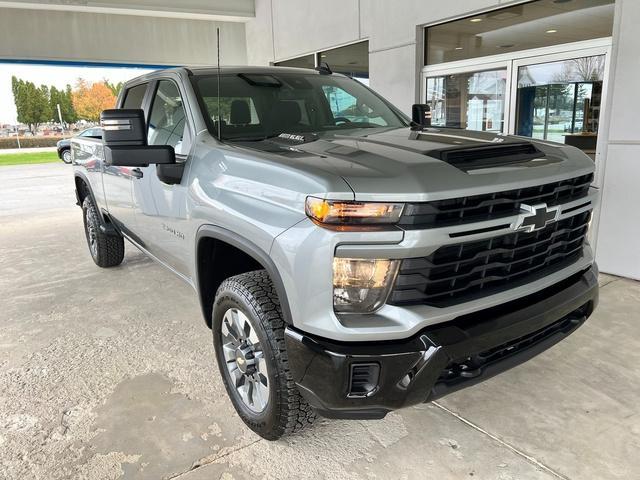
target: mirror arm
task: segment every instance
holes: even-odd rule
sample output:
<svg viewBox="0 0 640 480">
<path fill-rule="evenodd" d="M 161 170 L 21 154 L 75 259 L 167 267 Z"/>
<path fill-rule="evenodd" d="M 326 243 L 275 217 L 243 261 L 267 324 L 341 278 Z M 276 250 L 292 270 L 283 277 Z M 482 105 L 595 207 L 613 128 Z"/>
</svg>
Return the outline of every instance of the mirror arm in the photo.
<svg viewBox="0 0 640 480">
<path fill-rule="evenodd" d="M 158 164 L 156 167 L 157 176 L 160 181 L 166 184 L 172 185 L 180 183 L 184 172 L 185 162 L 178 162 L 180 163 L 166 164 Z"/>
</svg>

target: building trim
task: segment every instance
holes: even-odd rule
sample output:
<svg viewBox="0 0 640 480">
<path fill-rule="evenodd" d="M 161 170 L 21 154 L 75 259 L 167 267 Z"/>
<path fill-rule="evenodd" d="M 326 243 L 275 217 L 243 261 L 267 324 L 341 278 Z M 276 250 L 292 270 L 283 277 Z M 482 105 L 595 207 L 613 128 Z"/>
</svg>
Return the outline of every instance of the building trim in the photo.
<svg viewBox="0 0 640 480">
<path fill-rule="evenodd" d="M 98 6 L 80 5 L 76 2 L 72 2 L 68 4 L 60 4 L 29 2 L 7 1 L 0 1 L 0 8 L 6 8 L 31 10 L 67 11 L 77 13 L 90 13 L 120 15 L 135 16 L 145 16 L 167 18 L 199 20 L 245 23 L 255 18 L 255 14 L 247 14 L 239 12 L 230 12 L 229 14 L 222 12 L 211 12 L 196 10 L 191 11 L 187 10 L 179 11 L 154 7 L 135 6 L 131 8 L 126 7 L 122 8 L 105 6 Z"/>
<path fill-rule="evenodd" d="M 0 57 L 0 64 L 16 64 L 39 65 L 45 65 L 67 67 L 72 67 L 76 66 L 85 67 L 97 67 L 120 68 L 130 68 L 163 69 L 178 67 L 176 65 L 160 64 L 125 63 L 119 62 L 97 61 L 82 61 L 60 60 L 30 59 L 24 59 L 6 58 Z"/>
</svg>

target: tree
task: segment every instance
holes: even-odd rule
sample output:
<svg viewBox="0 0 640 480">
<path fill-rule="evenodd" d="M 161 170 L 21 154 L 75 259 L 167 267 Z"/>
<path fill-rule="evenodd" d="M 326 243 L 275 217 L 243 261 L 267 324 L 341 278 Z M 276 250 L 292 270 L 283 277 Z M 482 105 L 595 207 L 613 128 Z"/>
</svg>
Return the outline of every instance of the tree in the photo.
<svg viewBox="0 0 640 480">
<path fill-rule="evenodd" d="M 21 80 L 13 76 L 12 79 L 12 89 L 19 122 L 27 125 L 32 133 L 36 132 L 40 124 L 51 120 L 52 116 L 50 107 L 49 90 L 46 86 L 37 87 L 31 82 Z"/>
<path fill-rule="evenodd" d="M 50 90 L 50 107 L 54 119 L 58 121 L 57 105 L 60 105 L 60 108 L 63 122 L 67 124 L 76 122 L 78 120 L 72 101 L 72 95 L 71 86 L 67 85 L 66 90 L 58 90 L 57 88 L 52 86 Z"/>
<path fill-rule="evenodd" d="M 122 89 L 123 85 L 123 81 L 116 83 L 112 84 L 106 79 L 104 79 L 104 84 L 110 89 L 113 94 L 117 97 Z"/>
<path fill-rule="evenodd" d="M 106 109 L 111 109 L 115 107 L 116 97 L 106 84 L 102 82 L 90 84 L 83 79 L 79 79 L 72 94 L 72 102 L 76 113 L 79 118 L 95 122 L 99 120 L 101 112 Z"/>
</svg>

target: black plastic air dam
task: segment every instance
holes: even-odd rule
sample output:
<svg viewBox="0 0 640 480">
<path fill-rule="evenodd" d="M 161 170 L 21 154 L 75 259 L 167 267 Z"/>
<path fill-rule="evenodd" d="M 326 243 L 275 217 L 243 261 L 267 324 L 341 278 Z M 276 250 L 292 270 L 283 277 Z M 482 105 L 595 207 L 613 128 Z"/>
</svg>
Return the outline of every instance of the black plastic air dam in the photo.
<svg viewBox="0 0 640 480">
<path fill-rule="evenodd" d="M 522 363 L 557 343 L 576 330 L 590 316 L 598 300 L 597 266 L 588 269 L 542 291 L 493 308 L 460 317 L 452 321 L 432 326 L 406 340 L 383 342 L 338 342 L 307 334 L 287 326 L 285 337 L 290 368 L 294 379 L 302 395 L 321 415 L 331 418 L 369 419 L 383 418 L 389 411 L 433 400 L 452 392 L 480 382 Z M 375 362 L 380 365 L 378 387 L 373 394 L 363 398 L 349 398 L 351 363 Z"/>
</svg>

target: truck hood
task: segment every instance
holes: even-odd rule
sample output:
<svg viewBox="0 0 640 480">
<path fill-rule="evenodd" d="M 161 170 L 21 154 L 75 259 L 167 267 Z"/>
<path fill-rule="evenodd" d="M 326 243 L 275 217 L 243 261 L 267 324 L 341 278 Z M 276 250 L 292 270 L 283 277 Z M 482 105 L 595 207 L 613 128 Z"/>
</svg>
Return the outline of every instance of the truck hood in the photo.
<svg viewBox="0 0 640 480">
<path fill-rule="evenodd" d="M 527 138 L 453 129 L 429 129 L 422 132 L 417 132 L 402 128 L 373 133 L 364 129 L 348 135 L 335 135 L 315 138 L 310 141 L 294 142 L 277 138 L 243 145 L 285 157 L 290 161 L 295 158 L 296 163 L 342 177 L 352 189 L 356 200 L 383 201 L 387 200 L 426 201 L 507 190 L 553 182 L 591 173 L 594 169 L 594 162 L 578 149 L 554 143 L 535 141 Z M 465 169 L 438 158 L 437 151 L 458 146 L 469 149 L 473 157 L 473 148 L 509 145 L 518 142 L 532 143 L 542 152 L 539 156 L 526 161 L 504 161 L 497 165 L 484 168 Z"/>
</svg>

